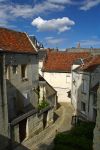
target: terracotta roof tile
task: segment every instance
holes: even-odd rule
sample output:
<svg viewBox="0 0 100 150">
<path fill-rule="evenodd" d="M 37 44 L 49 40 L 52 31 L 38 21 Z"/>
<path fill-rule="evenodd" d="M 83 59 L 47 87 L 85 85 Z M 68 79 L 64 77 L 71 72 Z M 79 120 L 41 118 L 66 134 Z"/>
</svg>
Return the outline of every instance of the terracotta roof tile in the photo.
<svg viewBox="0 0 100 150">
<path fill-rule="evenodd" d="M 96 69 L 97 66 L 100 65 L 100 55 L 95 55 L 97 56 L 93 56 L 87 59 L 87 62 L 86 60 L 84 65 L 80 67 L 80 70 L 89 71 L 94 71 L 92 70 Z"/>
<path fill-rule="evenodd" d="M 48 52 L 43 64 L 43 71 L 50 72 L 69 72 L 71 71 L 71 67 L 75 60 L 81 58 L 85 58 L 89 56 L 90 54 L 87 52 L 82 52 L 76 53 L 78 52 L 74 53 L 76 52 L 63 52 L 59 51 L 61 52 L 55 52 L 53 51 L 49 52 L 51 51 Z"/>
<path fill-rule="evenodd" d="M 4 28 L 0 28 L 0 48 L 1 52 L 2 50 L 7 52 L 11 52 L 26 53 L 36 53 L 36 52 L 35 48 L 34 48 L 29 40 L 28 35 L 27 37 L 26 33 L 20 32 L 15 31 Z"/>
</svg>

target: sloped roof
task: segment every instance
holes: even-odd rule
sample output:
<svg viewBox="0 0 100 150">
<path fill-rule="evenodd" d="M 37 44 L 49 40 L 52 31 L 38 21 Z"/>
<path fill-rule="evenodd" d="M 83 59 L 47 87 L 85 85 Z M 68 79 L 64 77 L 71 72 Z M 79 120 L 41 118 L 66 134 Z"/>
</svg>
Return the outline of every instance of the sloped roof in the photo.
<svg viewBox="0 0 100 150">
<path fill-rule="evenodd" d="M 80 68 L 80 70 L 87 71 L 94 71 L 92 70 L 96 69 L 97 66 L 100 65 L 100 55 L 96 55 L 96 56 L 89 57 L 85 62 L 84 60 L 84 66 L 83 64 Z"/>
<path fill-rule="evenodd" d="M 76 53 L 78 52 L 74 53 L 76 52 L 65 52 L 57 51 L 59 52 L 55 51 L 57 52 L 51 51 L 50 50 L 47 54 L 47 55 L 43 63 L 43 71 L 46 72 L 69 72 L 71 71 L 71 67 L 75 60 L 81 58 L 85 58 L 89 56 L 90 54 L 87 52 L 82 52 Z"/>
<path fill-rule="evenodd" d="M 36 53 L 36 49 L 32 44 L 26 33 L 14 31 L 9 29 L 4 28 L 0 28 L 0 51 L 10 52 L 25 53 Z"/>
<path fill-rule="evenodd" d="M 51 89 L 55 92 L 53 93 L 57 93 L 57 91 L 45 80 L 39 73 L 39 82 L 43 81 L 46 82 L 47 85 L 51 88 L 53 88 Z"/>
</svg>

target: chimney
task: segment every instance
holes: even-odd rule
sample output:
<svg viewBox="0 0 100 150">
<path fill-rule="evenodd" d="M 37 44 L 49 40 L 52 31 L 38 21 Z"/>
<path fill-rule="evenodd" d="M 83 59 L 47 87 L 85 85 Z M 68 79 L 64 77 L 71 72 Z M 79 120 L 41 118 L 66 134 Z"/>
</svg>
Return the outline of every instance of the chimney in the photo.
<svg viewBox="0 0 100 150">
<path fill-rule="evenodd" d="M 80 49 L 80 43 L 78 43 L 77 46 L 78 49 Z"/>
</svg>

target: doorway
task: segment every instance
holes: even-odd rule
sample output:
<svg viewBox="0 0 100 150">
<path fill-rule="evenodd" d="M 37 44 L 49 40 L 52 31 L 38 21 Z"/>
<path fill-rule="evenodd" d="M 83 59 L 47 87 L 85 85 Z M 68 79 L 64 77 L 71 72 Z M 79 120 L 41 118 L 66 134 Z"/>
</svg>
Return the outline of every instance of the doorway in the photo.
<svg viewBox="0 0 100 150">
<path fill-rule="evenodd" d="M 96 122 L 97 112 L 97 110 L 95 109 L 93 109 L 93 121 Z"/>
<path fill-rule="evenodd" d="M 19 137 L 21 143 L 26 137 L 26 131 L 27 119 L 22 120 L 19 124 Z"/>
<path fill-rule="evenodd" d="M 47 116 L 48 112 L 47 110 L 44 114 L 43 112 L 43 128 L 45 128 L 47 124 Z"/>
</svg>

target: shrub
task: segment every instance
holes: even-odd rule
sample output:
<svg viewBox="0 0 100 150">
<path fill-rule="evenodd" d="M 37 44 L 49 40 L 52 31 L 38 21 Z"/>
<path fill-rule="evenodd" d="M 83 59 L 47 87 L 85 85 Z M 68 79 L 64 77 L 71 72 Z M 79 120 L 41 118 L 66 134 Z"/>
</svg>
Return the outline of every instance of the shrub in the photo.
<svg viewBox="0 0 100 150">
<path fill-rule="evenodd" d="M 71 131 L 67 133 L 61 133 L 57 135 L 54 141 L 55 145 L 54 150 L 61 150 L 59 149 L 64 150 L 92 150 L 92 142 L 93 134 L 94 124 L 92 123 L 80 123 L 82 124 L 75 126 L 77 127 L 73 127 Z"/>
<path fill-rule="evenodd" d="M 42 99 L 41 103 L 38 104 L 38 108 L 39 110 L 43 109 L 49 105 L 49 103 L 47 101 L 43 100 Z"/>
</svg>

